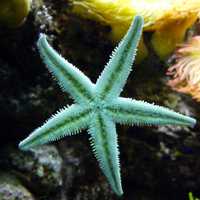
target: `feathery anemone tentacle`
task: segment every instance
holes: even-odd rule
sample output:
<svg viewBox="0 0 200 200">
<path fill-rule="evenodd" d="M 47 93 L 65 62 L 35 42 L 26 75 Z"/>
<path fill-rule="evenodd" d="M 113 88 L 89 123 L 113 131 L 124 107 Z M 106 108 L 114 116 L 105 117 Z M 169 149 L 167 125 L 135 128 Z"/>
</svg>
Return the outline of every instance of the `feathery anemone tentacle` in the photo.
<svg viewBox="0 0 200 200">
<path fill-rule="evenodd" d="M 168 85 L 172 87 L 174 90 L 192 95 L 193 98 L 200 102 L 200 36 L 194 36 L 188 41 L 184 44 L 180 45 L 180 46 L 176 51 L 175 53 L 176 63 L 169 68 L 167 72 L 167 75 L 171 75 L 172 79 L 168 81 Z"/>
</svg>

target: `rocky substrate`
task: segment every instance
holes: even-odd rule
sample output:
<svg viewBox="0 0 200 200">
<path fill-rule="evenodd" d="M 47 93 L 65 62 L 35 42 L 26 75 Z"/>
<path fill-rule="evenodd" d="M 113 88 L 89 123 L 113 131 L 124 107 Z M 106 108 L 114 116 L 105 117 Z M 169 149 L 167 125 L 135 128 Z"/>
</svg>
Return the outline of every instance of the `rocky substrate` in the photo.
<svg viewBox="0 0 200 200">
<path fill-rule="evenodd" d="M 85 20 L 79 18 L 70 13 L 70 4 L 63 0 L 58 1 L 46 0 L 34 0 L 32 10 L 24 25 L 17 29 L 0 28 L 0 118 L 1 122 L 0 171 L 0 200 L 113 200 L 118 199 L 111 190 L 105 178 L 101 172 L 89 146 L 88 136 L 86 131 L 76 136 L 65 138 L 58 142 L 36 148 L 26 152 L 20 151 L 17 146 L 20 140 L 24 138 L 33 130 L 39 126 L 57 110 L 63 106 L 72 102 L 68 95 L 64 95 L 43 64 L 36 48 L 36 43 L 40 32 L 46 33 L 51 43 L 59 52 L 83 71 L 94 81 L 103 68 L 114 46 L 107 38 L 111 28 L 99 24 L 93 21 Z M 199 192 L 200 182 L 200 161 L 199 157 L 200 147 L 199 124 L 193 128 L 187 128 L 170 126 L 160 127 L 129 127 L 117 126 L 119 137 L 122 180 L 125 195 L 120 199 L 133 200 L 168 200 L 187 199 L 187 193 L 191 191 L 200 196 Z M 184 114 L 198 118 L 200 111 L 199 104 L 195 103 L 189 96 L 181 95 L 172 91 L 166 86 L 165 69 L 165 63 L 160 62 L 153 52 L 149 58 L 142 63 L 135 66 L 124 91 L 123 95 L 169 107 Z"/>
</svg>

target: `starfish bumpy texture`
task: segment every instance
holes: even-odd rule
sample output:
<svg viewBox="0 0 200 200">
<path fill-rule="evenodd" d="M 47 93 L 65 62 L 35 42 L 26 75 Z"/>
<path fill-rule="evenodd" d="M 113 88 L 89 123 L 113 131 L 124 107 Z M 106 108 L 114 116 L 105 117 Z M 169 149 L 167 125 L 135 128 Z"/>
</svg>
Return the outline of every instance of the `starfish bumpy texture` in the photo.
<svg viewBox="0 0 200 200">
<path fill-rule="evenodd" d="M 19 144 L 19 147 L 24 150 L 28 150 L 29 148 L 63 138 L 61 137 L 77 134 L 83 129 L 88 129 L 92 149 L 99 163 L 100 167 L 107 178 L 114 192 L 118 195 L 123 195 L 121 183 L 119 155 L 116 128 L 116 123 L 132 125 L 134 124 L 155 125 L 164 125 L 169 124 L 194 126 L 195 119 L 177 113 L 166 108 L 154 105 L 148 103 L 127 98 L 119 97 L 130 73 L 136 52 L 137 46 L 142 32 L 143 20 L 140 16 L 136 16 L 127 33 L 118 46 L 113 52 L 109 61 L 95 84 L 80 71 L 57 53 L 48 43 L 44 34 L 41 35 L 37 43 L 39 51 L 44 62 L 47 66 L 50 72 L 55 76 L 64 92 L 68 92 L 75 101 L 73 105 L 64 108 L 54 115 L 45 123 Z"/>
</svg>

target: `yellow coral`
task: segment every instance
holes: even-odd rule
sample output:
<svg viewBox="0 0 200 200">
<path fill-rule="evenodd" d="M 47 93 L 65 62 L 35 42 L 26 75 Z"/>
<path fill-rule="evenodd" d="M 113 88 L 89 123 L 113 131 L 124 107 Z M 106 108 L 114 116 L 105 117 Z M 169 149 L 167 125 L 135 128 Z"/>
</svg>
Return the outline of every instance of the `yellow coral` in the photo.
<svg viewBox="0 0 200 200">
<path fill-rule="evenodd" d="M 126 32 L 133 18 L 133 16 L 138 15 L 136 14 L 142 15 L 145 21 L 145 27 L 148 27 L 154 23 L 155 19 L 159 19 L 161 15 L 165 8 L 165 4 L 164 3 L 160 3 L 161 5 L 156 4 L 152 4 L 153 0 L 148 2 L 141 0 L 140 2 L 136 3 L 135 4 L 133 0 L 75 0 L 73 1 L 74 7 L 74 12 L 78 13 L 87 18 L 89 18 L 94 19 L 107 24 L 111 25 L 112 29 L 112 38 L 117 41 L 117 40 L 121 39 Z M 157 9 L 160 13 L 155 14 Z"/>
<path fill-rule="evenodd" d="M 0 23 L 8 27 L 16 27 L 23 23 L 23 22 L 25 18 L 28 14 L 30 9 L 31 4 L 31 0 L 0 0 Z"/>
<path fill-rule="evenodd" d="M 196 100 L 200 102 L 200 36 L 195 36 L 187 43 L 183 45 L 176 51 L 176 55 L 177 63 L 169 68 L 167 74 L 173 76 L 173 79 L 168 82 L 168 86 L 169 84 L 174 90 L 192 95 Z"/>
<path fill-rule="evenodd" d="M 134 15 L 139 15 L 143 16 L 145 22 L 144 31 L 150 31 L 154 32 L 153 34 L 151 43 L 156 53 L 163 59 L 171 53 L 174 49 L 177 43 L 179 43 L 183 40 L 186 31 L 196 20 L 200 11 L 200 0 L 134 0 L 72 0 L 74 5 L 74 12 L 79 14 L 84 17 L 94 19 L 104 23 L 109 24 L 112 28 L 112 33 L 111 38 L 115 41 L 120 40 L 127 30 L 130 24 L 132 19 Z"/>
<path fill-rule="evenodd" d="M 185 36 L 185 33 L 189 27 L 191 27 L 197 19 L 200 11 L 200 0 L 176 0 L 172 3 L 171 1 L 171 7 L 163 13 L 162 17 L 155 23 L 153 29 L 154 27 L 155 31 L 152 37 L 152 44 L 154 48 L 154 49 L 161 58 L 165 58 L 175 49 L 176 45 L 182 42 Z"/>
</svg>

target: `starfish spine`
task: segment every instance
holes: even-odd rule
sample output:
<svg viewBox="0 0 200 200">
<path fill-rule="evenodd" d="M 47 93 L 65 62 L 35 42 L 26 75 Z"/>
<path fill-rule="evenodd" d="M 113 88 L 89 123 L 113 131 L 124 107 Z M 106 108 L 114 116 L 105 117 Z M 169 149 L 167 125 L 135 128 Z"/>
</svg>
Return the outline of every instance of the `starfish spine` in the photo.
<svg viewBox="0 0 200 200">
<path fill-rule="evenodd" d="M 90 102 L 93 97 L 93 84 L 88 77 L 84 75 L 81 71 L 66 60 L 55 51 L 48 43 L 44 34 L 41 34 L 37 44 L 41 56 L 48 69 L 53 76 L 55 76 L 58 81 L 59 84 L 64 92 L 68 92 L 77 103 L 81 103 Z"/>
<path fill-rule="evenodd" d="M 38 128 L 24 140 L 19 144 L 20 148 L 24 150 L 26 150 L 38 145 L 41 145 L 49 142 L 58 140 L 64 137 L 65 136 L 70 136 L 76 134 L 77 134 L 83 129 L 88 127 L 88 122 L 90 119 L 90 110 L 89 108 L 85 108 L 79 105 L 74 104 L 74 105 L 62 109 L 54 115 L 48 120 L 42 126 Z"/>
<path fill-rule="evenodd" d="M 182 115 L 167 108 L 160 106 L 151 104 L 143 101 L 139 101 L 128 98 L 125 98 L 119 97 L 109 106 L 108 106 L 106 110 L 108 115 L 110 115 L 114 121 L 121 124 L 138 125 L 168 125 L 170 124 L 186 126 L 194 126 L 196 122 L 196 120 L 190 117 Z"/>
<path fill-rule="evenodd" d="M 91 145 L 96 158 L 99 162 L 100 167 L 107 178 L 112 187 L 116 194 L 121 195 L 123 194 L 121 183 L 120 170 L 119 158 L 118 143 L 117 139 L 116 128 L 114 122 L 103 113 L 97 113 L 95 117 L 93 118 L 90 129 L 89 130 L 89 134 L 91 135 L 90 142 L 91 140 Z"/>
<path fill-rule="evenodd" d="M 137 48 L 142 32 L 143 20 L 141 17 L 137 16 L 136 15 L 135 19 L 131 25 L 129 30 L 125 36 L 119 44 L 117 48 L 115 48 L 109 61 L 102 73 L 98 79 L 96 85 L 96 90 L 98 91 L 99 95 L 102 99 L 106 99 L 111 100 L 116 97 L 120 94 L 132 69 L 132 65 L 136 54 Z"/>
</svg>

